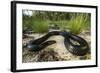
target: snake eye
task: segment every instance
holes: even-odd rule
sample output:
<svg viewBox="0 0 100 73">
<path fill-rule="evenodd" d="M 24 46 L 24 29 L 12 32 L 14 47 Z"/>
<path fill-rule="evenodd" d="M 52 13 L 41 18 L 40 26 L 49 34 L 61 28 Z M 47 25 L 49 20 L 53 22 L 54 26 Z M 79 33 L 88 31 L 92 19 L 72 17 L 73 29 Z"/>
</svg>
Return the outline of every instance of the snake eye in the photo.
<svg viewBox="0 0 100 73">
<path fill-rule="evenodd" d="M 32 45 L 28 45 L 27 48 L 30 49 L 33 47 Z"/>
<path fill-rule="evenodd" d="M 34 50 L 38 48 L 38 46 L 37 45 L 33 45 L 29 44 L 30 45 L 27 45 L 28 50 Z"/>
</svg>

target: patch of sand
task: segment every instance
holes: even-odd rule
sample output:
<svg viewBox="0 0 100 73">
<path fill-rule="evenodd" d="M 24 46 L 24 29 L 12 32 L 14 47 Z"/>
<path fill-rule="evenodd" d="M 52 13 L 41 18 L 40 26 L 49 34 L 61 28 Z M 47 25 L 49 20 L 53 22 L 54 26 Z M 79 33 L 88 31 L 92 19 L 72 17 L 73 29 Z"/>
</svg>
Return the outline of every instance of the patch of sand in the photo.
<svg viewBox="0 0 100 73">
<path fill-rule="evenodd" d="M 37 52 L 32 52 L 26 51 L 28 50 L 24 48 L 23 53 L 23 61 L 24 63 L 31 62 L 40 62 L 47 61 L 45 62 L 50 61 L 61 61 L 76 60 L 84 60 L 92 58 L 91 57 L 90 53 L 86 54 L 88 55 L 82 56 L 77 56 L 70 53 L 66 48 L 64 44 L 64 38 L 61 36 L 53 36 L 48 39 L 49 40 L 55 40 L 56 42 L 56 43 L 47 47 L 41 51 Z M 87 41 L 89 44 L 89 46 L 91 42 L 90 39 L 90 35 L 86 34 L 80 34 L 79 36 L 83 37 L 86 41 L 87 39 Z M 36 39 L 43 36 L 44 35 L 46 34 L 41 35 L 43 34 L 32 34 L 29 36 L 33 36 L 34 38 L 35 39 Z M 29 39 L 27 38 L 23 40 L 23 43 L 27 42 L 28 44 L 29 40 L 33 40 L 31 39 Z"/>
</svg>

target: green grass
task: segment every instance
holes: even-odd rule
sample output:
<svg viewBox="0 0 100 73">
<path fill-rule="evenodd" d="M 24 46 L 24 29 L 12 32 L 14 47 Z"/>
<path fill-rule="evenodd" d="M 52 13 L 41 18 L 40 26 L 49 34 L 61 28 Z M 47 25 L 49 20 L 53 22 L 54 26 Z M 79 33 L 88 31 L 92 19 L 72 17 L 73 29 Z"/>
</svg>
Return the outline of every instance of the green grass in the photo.
<svg viewBox="0 0 100 73">
<path fill-rule="evenodd" d="M 48 22 L 45 20 L 46 21 L 42 20 L 36 20 L 35 22 L 34 20 L 33 26 L 32 26 L 34 31 L 37 33 L 43 33 L 48 32 Z"/>
<path fill-rule="evenodd" d="M 69 28 L 70 32 L 74 33 L 75 34 L 80 34 L 78 33 L 82 32 L 83 29 L 87 27 L 84 25 L 88 22 L 87 21 L 83 16 L 84 15 L 81 15 L 77 16 L 77 17 L 70 20 L 68 28 Z"/>
<path fill-rule="evenodd" d="M 23 28 L 26 29 L 32 29 L 34 32 L 39 33 L 44 33 L 49 31 L 49 27 L 51 24 L 50 23 L 54 24 L 52 25 L 58 25 L 55 27 L 59 27 L 59 30 L 64 31 L 62 30 L 67 30 L 75 34 L 79 34 L 80 33 L 84 30 L 85 30 L 89 29 L 91 25 L 89 24 L 91 24 L 90 19 L 91 21 L 90 17 L 91 19 L 91 15 L 87 13 L 69 13 L 70 15 L 70 19 L 69 20 L 65 19 L 54 20 L 50 20 L 49 18 L 52 18 L 50 16 L 48 19 L 44 19 L 44 16 L 43 18 L 39 18 L 41 17 L 39 16 L 34 15 L 30 17 L 28 16 L 23 16 Z M 52 17 L 53 18 L 57 19 L 55 15 L 54 17 Z M 65 17 L 64 15 L 63 17 Z"/>
</svg>

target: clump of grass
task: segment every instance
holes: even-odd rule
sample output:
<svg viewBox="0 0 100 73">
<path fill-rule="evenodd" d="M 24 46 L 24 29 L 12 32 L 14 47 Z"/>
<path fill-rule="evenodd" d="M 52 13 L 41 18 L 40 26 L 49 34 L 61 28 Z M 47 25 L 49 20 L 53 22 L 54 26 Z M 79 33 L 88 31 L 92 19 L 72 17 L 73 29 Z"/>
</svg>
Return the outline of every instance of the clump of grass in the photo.
<svg viewBox="0 0 100 73">
<path fill-rule="evenodd" d="M 69 24 L 69 28 L 70 32 L 74 33 L 75 34 L 79 34 L 85 27 L 86 22 L 87 24 L 86 16 L 85 18 L 83 14 L 82 14 L 78 16 L 77 17 L 70 20 Z"/>
<path fill-rule="evenodd" d="M 48 32 L 49 27 L 48 26 L 48 21 L 46 20 L 40 19 L 36 17 L 32 17 L 32 27 L 33 31 L 35 31 L 37 33 L 43 33 Z"/>
<path fill-rule="evenodd" d="M 40 21 L 35 21 L 33 26 L 33 30 L 38 33 L 43 33 L 48 32 L 48 25 L 47 21 L 46 21 L 38 20 Z"/>
</svg>

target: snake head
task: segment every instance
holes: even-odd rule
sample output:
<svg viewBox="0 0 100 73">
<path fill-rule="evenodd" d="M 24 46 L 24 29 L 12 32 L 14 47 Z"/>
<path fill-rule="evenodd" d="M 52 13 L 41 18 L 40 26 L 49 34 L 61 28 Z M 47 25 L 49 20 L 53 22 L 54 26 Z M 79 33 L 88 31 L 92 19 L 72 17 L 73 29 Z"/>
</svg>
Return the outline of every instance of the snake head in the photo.
<svg viewBox="0 0 100 73">
<path fill-rule="evenodd" d="M 27 46 L 27 47 L 29 51 L 33 51 L 36 52 L 41 50 L 47 47 L 48 46 L 53 44 L 57 42 L 53 40 L 49 40 L 51 41 L 46 41 L 40 44 L 35 44 L 29 43 Z"/>
<path fill-rule="evenodd" d="M 28 44 L 27 47 L 29 51 L 38 51 L 39 46 L 34 44 Z"/>
</svg>

